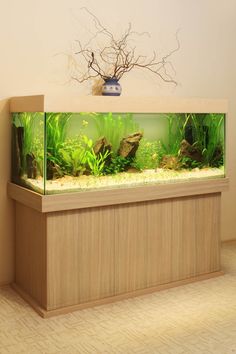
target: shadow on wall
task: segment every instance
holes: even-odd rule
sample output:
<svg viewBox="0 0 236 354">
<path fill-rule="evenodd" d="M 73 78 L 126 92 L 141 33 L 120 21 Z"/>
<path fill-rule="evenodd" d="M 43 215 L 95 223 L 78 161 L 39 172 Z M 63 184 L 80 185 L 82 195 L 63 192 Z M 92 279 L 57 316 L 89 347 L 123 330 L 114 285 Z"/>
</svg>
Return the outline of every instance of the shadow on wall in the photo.
<svg viewBox="0 0 236 354">
<path fill-rule="evenodd" d="M 7 196 L 7 183 L 10 179 L 11 157 L 11 119 L 9 111 L 10 105 L 10 99 L 6 99 L 4 100 L 0 100 L 0 286 L 12 282 L 14 278 L 14 222 L 13 203 Z"/>
</svg>

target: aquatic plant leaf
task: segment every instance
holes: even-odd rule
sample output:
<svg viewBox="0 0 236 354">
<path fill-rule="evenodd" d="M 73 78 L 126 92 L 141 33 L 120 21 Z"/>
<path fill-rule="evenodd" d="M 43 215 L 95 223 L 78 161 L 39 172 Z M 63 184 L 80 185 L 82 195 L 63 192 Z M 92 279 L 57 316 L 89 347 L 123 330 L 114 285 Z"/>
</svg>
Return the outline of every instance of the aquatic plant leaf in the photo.
<svg viewBox="0 0 236 354">
<path fill-rule="evenodd" d="M 21 160 L 22 166 L 22 174 L 26 174 L 26 165 L 27 167 L 26 157 L 27 155 L 34 156 L 37 166 L 37 175 L 43 175 L 43 161 L 44 153 L 43 155 L 44 143 L 44 137 L 43 122 L 44 112 L 22 112 L 18 113 L 13 113 L 13 124 L 17 127 L 22 127 L 23 129 L 22 162 Z"/>
<path fill-rule="evenodd" d="M 137 132 L 135 131 L 140 131 L 138 123 L 134 119 L 132 113 L 114 114 L 111 112 L 106 113 L 102 113 L 92 116 L 94 120 L 97 132 L 97 139 L 100 139 L 103 135 L 112 146 L 113 152 L 116 153 L 119 147 L 120 141 L 125 137 L 130 134 Z"/>
</svg>

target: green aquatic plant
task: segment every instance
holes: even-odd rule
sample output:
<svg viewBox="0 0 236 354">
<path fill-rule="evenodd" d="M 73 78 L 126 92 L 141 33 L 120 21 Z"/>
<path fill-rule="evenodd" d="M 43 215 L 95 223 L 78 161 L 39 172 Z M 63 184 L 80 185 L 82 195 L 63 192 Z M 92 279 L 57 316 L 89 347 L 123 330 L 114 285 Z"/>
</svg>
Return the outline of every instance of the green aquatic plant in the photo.
<svg viewBox="0 0 236 354">
<path fill-rule="evenodd" d="M 187 156 L 179 156 L 178 160 L 179 160 L 180 167 L 183 168 L 192 169 L 197 168 L 201 168 L 202 166 L 202 162 L 200 162 L 191 158 Z"/>
<path fill-rule="evenodd" d="M 93 176 L 100 176 L 104 174 L 104 170 L 107 159 L 111 152 L 107 150 L 103 152 L 96 154 L 93 147 L 93 143 L 92 139 L 89 139 L 86 135 L 82 135 L 80 130 L 79 136 L 75 139 L 66 140 L 62 147 L 59 151 L 62 169 L 65 174 L 73 175 L 74 176 L 78 176 L 82 174 L 86 171 L 90 172 Z"/>
<path fill-rule="evenodd" d="M 59 150 L 59 155 L 60 165 L 63 173 L 69 175 L 78 176 L 82 174 L 86 171 L 87 161 L 87 150 L 91 150 L 93 145 L 93 141 L 87 137 L 84 133 L 84 129 L 88 126 L 88 121 L 83 120 L 77 136 L 73 138 L 66 138 L 65 142 L 62 143 L 62 146 Z"/>
<path fill-rule="evenodd" d="M 111 153 L 107 150 L 103 153 L 98 153 L 100 154 L 96 155 L 93 149 L 92 147 L 92 149 L 87 151 L 86 158 L 87 156 L 87 162 L 89 167 L 91 171 L 91 174 L 98 177 L 104 174 L 104 171 L 107 158 L 110 154 Z"/>
<path fill-rule="evenodd" d="M 191 127 L 192 133 L 192 145 L 196 146 L 199 150 L 199 151 L 203 152 L 207 147 L 208 133 L 208 128 L 206 124 L 206 114 L 190 114 L 190 118 L 191 118 L 189 126 Z"/>
<path fill-rule="evenodd" d="M 224 114 L 217 114 L 211 113 L 209 114 L 191 114 L 192 135 L 193 141 L 193 146 L 197 147 L 202 155 L 202 166 L 209 166 L 218 167 L 223 164 L 224 143 L 223 142 L 224 138 L 223 136 Z"/>
<path fill-rule="evenodd" d="M 185 138 L 186 127 L 187 127 L 190 118 L 190 114 L 175 113 L 164 115 L 167 120 L 168 125 L 167 128 L 167 138 L 164 143 L 164 139 L 160 140 L 159 157 L 159 166 L 163 168 L 170 169 L 181 169 L 181 160 L 180 156 L 181 152 L 181 144 Z"/>
<path fill-rule="evenodd" d="M 94 120 L 96 126 L 97 134 L 97 138 L 101 138 L 102 136 L 106 137 L 107 141 L 112 145 L 112 149 L 115 155 L 119 147 L 120 142 L 123 138 L 140 130 L 137 122 L 133 119 L 133 114 L 129 113 L 118 114 L 114 114 L 111 112 L 107 113 L 93 113 L 92 116 Z"/>
<path fill-rule="evenodd" d="M 132 167 L 133 165 L 133 158 L 129 158 L 123 157 L 119 155 L 116 155 L 112 157 L 110 163 L 104 167 L 104 174 L 116 174 L 125 171 L 128 167 Z"/>
<path fill-rule="evenodd" d="M 44 148 L 43 144 L 44 138 L 42 138 L 38 137 L 34 139 L 34 145 L 32 151 L 32 152 L 34 156 L 37 168 L 38 174 L 39 176 L 43 176 L 44 174 Z"/>
<path fill-rule="evenodd" d="M 14 139 L 18 140 L 17 144 L 21 149 L 21 170 L 24 175 L 27 171 L 27 156 L 31 156 L 36 162 L 38 174 L 42 176 L 43 174 L 44 147 L 44 131 L 43 127 L 44 117 L 44 112 L 22 112 L 20 113 L 13 113 L 13 127 L 18 132 L 14 134 Z"/>
<path fill-rule="evenodd" d="M 158 167 L 160 160 L 161 155 L 160 154 L 160 148 L 161 150 L 160 142 L 156 141 L 148 141 L 148 140 L 144 138 L 139 142 L 139 147 L 136 153 L 135 159 L 135 163 L 141 170 L 148 169 L 154 169 Z"/>
<path fill-rule="evenodd" d="M 22 150 L 24 157 L 27 153 L 31 153 L 34 141 L 35 129 L 37 121 L 36 118 L 38 113 L 34 113 L 24 112 L 22 113 L 14 113 L 13 116 L 13 122 L 17 128 L 23 128 L 22 135 L 22 146 L 23 152 Z"/>
<path fill-rule="evenodd" d="M 162 139 L 160 143 L 161 150 L 160 148 L 159 152 L 162 156 L 166 155 L 170 155 L 177 156 L 179 153 L 180 145 L 182 141 L 185 137 L 185 130 L 190 118 L 190 114 L 175 113 L 171 113 L 173 114 L 164 115 L 164 118 L 166 118 L 168 122 L 167 135 L 167 140 L 165 143 Z"/>
<path fill-rule="evenodd" d="M 68 145 L 64 148 L 59 150 L 61 157 L 61 163 L 62 169 L 64 173 L 69 175 L 78 176 L 82 174 L 86 169 L 86 164 L 87 160 L 86 155 L 86 148 L 81 144 L 77 144 L 77 146 Z"/>
<path fill-rule="evenodd" d="M 47 159 L 46 164 L 46 173 L 47 179 L 52 179 L 55 177 L 64 175 L 64 169 L 63 162 L 61 159 L 61 154 L 60 150 L 63 149 L 67 134 L 68 124 L 71 118 L 72 114 L 70 113 L 47 113 L 46 116 L 46 155 Z"/>
<path fill-rule="evenodd" d="M 58 163 L 60 162 L 60 150 L 63 146 L 64 143 L 66 139 L 68 124 L 71 118 L 72 114 L 70 113 L 47 113 L 46 118 L 46 134 L 47 142 L 46 140 L 47 152 L 47 158 L 52 161 Z"/>
<path fill-rule="evenodd" d="M 208 114 L 206 118 L 206 123 L 208 127 L 208 140 L 206 150 L 203 151 L 204 162 L 209 165 L 211 166 L 218 167 L 224 163 L 223 159 L 224 149 L 224 144 L 223 140 L 224 140 L 223 134 L 224 134 L 223 128 L 224 124 L 224 115 L 222 114 Z"/>
</svg>

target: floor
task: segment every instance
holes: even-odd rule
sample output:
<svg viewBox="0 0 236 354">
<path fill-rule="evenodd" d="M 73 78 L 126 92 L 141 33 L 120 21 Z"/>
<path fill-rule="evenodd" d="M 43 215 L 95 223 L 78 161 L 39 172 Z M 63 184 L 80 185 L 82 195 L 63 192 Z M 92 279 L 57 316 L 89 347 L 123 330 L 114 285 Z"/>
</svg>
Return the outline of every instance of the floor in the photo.
<svg viewBox="0 0 236 354">
<path fill-rule="evenodd" d="M 87 354 L 129 354 L 133 353 L 142 354 L 173 354 L 218 353 L 223 354 L 236 353 L 236 243 L 224 244 L 222 252 L 222 263 L 225 275 L 220 277 L 195 283 L 116 303 L 52 318 L 45 320 L 41 318 L 9 287 L 0 288 L 0 353 L 23 353 L 32 354 L 36 353 Z"/>
</svg>

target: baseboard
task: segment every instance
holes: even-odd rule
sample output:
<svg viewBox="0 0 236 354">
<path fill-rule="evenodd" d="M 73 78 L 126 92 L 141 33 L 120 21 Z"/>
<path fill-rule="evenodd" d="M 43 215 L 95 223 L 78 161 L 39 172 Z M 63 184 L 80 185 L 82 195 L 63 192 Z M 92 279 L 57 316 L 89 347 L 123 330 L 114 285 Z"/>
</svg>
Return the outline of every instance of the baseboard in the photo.
<svg viewBox="0 0 236 354">
<path fill-rule="evenodd" d="M 127 293 L 105 298 L 89 302 L 73 305 L 51 310 L 46 310 L 41 307 L 38 303 L 15 283 L 12 284 L 13 289 L 28 303 L 29 303 L 34 310 L 43 318 L 49 318 L 54 316 L 61 315 L 80 310 L 97 306 L 99 306 L 119 301 L 144 295 L 145 295 L 159 291 L 168 289 L 191 283 L 216 277 L 224 275 L 224 272 L 220 271 L 216 271 L 216 272 L 204 274 L 197 276 L 173 282 L 166 284 L 159 285 L 154 287 L 142 289 Z"/>
<path fill-rule="evenodd" d="M 222 239 L 221 244 L 225 244 L 236 243 L 236 239 L 230 239 L 228 240 L 223 240 Z"/>
<path fill-rule="evenodd" d="M 0 288 L 4 287 L 12 285 L 10 284 L 12 283 L 5 281 L 7 282 L 0 282 Z"/>
<path fill-rule="evenodd" d="M 45 318 L 44 313 L 44 312 L 48 312 L 42 308 L 38 303 L 19 286 L 15 283 L 12 283 L 11 286 L 30 306 L 42 317 Z"/>
</svg>

